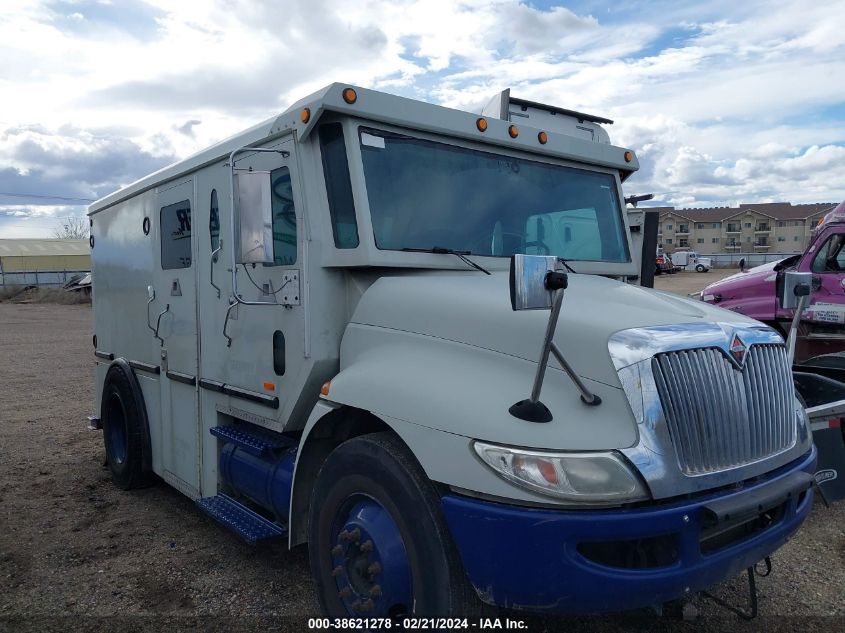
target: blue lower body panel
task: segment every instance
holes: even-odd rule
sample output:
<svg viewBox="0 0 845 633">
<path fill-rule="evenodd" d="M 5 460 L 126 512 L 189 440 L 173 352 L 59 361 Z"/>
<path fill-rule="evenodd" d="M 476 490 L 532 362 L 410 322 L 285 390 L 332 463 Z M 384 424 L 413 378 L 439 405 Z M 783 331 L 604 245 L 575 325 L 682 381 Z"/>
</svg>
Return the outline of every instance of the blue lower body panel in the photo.
<svg viewBox="0 0 845 633">
<path fill-rule="evenodd" d="M 815 447 L 808 455 L 745 487 L 672 503 L 630 509 L 562 511 L 524 508 L 453 495 L 443 496 L 442 503 L 447 521 L 470 580 L 483 601 L 503 607 L 551 613 L 583 613 L 618 611 L 665 603 L 733 577 L 778 549 L 807 517 L 812 505 L 812 488 L 786 500 L 746 531 L 741 527 L 721 533 L 709 526 L 706 504 L 750 494 L 799 471 L 813 473 L 816 461 Z M 650 545 L 658 544 L 656 556 L 646 551 Z M 631 556 L 617 554 L 629 548 Z"/>
</svg>

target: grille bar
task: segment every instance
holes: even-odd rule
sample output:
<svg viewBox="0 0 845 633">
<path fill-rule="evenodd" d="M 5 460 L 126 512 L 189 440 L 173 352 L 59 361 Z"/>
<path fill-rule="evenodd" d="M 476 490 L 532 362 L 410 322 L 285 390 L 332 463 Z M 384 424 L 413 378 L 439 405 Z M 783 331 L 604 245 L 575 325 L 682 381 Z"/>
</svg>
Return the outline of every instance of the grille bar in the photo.
<svg viewBox="0 0 845 633">
<path fill-rule="evenodd" d="M 740 370 L 717 348 L 685 350 L 657 354 L 654 358 L 654 375 L 671 436 L 682 472 L 688 475 L 697 475 L 735 468 L 782 452 L 795 445 L 797 431 L 794 416 L 794 390 L 785 347 L 779 344 L 757 344 L 749 347 L 744 369 Z"/>
</svg>

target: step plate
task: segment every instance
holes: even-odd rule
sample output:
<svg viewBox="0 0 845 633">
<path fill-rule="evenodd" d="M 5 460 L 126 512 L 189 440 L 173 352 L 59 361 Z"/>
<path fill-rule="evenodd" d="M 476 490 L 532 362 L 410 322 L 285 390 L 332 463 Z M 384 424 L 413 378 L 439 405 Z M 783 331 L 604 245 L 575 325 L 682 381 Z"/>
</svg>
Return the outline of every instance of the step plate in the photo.
<svg viewBox="0 0 845 633">
<path fill-rule="evenodd" d="M 196 503 L 199 508 L 214 519 L 239 535 L 248 543 L 253 545 L 260 541 L 282 538 L 286 532 L 284 528 L 268 520 L 226 495 L 220 494 L 216 496 L 201 498 Z"/>
<path fill-rule="evenodd" d="M 250 430 L 248 431 L 229 426 L 218 426 L 210 429 L 211 434 L 227 442 L 232 443 L 242 448 L 255 455 L 262 455 L 266 452 L 288 447 L 291 444 L 283 439 L 275 437 L 269 433 L 263 433 L 259 431 Z"/>
</svg>

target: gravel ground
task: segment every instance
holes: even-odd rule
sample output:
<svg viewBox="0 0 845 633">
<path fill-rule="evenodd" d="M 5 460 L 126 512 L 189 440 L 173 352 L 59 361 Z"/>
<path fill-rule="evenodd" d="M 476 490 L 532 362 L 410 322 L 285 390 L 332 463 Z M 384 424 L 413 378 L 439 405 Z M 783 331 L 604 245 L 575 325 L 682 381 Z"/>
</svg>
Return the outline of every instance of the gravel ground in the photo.
<svg viewBox="0 0 845 633">
<path fill-rule="evenodd" d="M 714 282 L 736 273 L 739 272 L 738 269 L 729 269 L 721 268 L 719 269 L 712 269 L 708 272 L 702 273 L 691 271 L 682 271 L 672 274 L 662 274 L 655 277 L 655 288 L 672 292 L 686 296 L 690 293 L 701 291 L 706 286 Z"/>
<path fill-rule="evenodd" d="M 164 631 L 305 630 L 308 616 L 318 615 L 305 547 L 289 552 L 282 547 L 250 547 L 199 513 L 188 499 L 163 484 L 128 493 L 114 488 L 105 469 L 101 433 L 86 430 L 83 418 L 92 410 L 91 308 L 87 306 L 0 304 L 0 630 L 111 630 Z M 762 617 L 749 625 L 700 595 L 692 599 L 702 615 L 692 623 L 645 614 L 593 618 L 528 620 L 532 631 L 687 630 L 691 631 L 758 630 L 845 630 L 845 604 L 841 598 L 845 584 L 845 501 L 827 509 L 818 504 L 798 535 L 773 557 L 773 574 L 758 581 Z M 743 576 L 714 589 L 714 593 L 740 606 L 745 602 Z M 667 279 L 675 284 L 686 277 L 700 288 L 705 275 L 683 273 Z"/>
</svg>

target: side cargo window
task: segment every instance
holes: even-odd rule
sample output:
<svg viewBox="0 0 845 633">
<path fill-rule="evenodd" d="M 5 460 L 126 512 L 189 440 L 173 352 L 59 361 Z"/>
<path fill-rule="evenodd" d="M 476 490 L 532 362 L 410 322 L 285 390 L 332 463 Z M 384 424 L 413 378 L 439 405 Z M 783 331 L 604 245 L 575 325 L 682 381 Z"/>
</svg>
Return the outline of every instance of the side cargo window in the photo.
<svg viewBox="0 0 845 633">
<path fill-rule="evenodd" d="M 160 214 L 161 242 L 161 266 L 164 270 L 186 268 L 191 267 L 191 209 L 189 200 L 185 200 L 161 208 Z"/>
<path fill-rule="evenodd" d="M 219 211 L 218 198 L 216 190 L 215 188 L 211 193 L 209 223 L 209 227 L 211 239 L 211 250 L 214 251 L 220 246 L 220 232 Z"/>
</svg>

